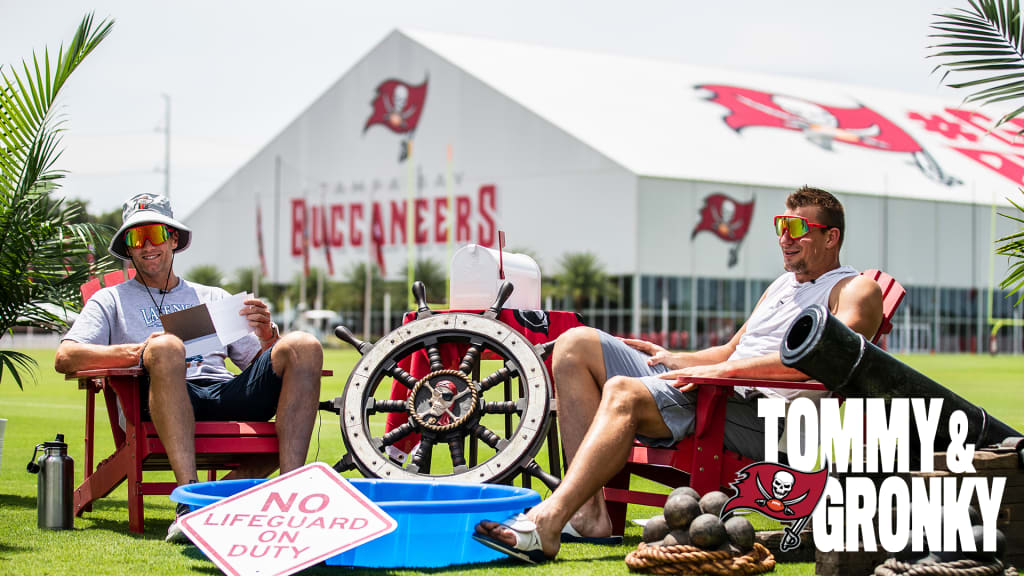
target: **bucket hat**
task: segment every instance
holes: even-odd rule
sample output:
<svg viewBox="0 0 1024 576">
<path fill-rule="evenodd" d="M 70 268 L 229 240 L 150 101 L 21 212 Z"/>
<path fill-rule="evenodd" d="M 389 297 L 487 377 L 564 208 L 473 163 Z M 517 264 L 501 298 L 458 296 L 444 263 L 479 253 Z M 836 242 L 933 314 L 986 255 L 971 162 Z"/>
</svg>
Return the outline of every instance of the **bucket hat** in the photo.
<svg viewBox="0 0 1024 576">
<path fill-rule="evenodd" d="M 135 195 L 124 204 L 122 214 L 123 224 L 113 237 L 109 246 L 109 251 L 116 257 L 122 260 L 130 260 L 124 238 L 125 232 L 129 229 L 140 225 L 153 223 L 164 224 L 178 232 L 178 243 L 174 253 L 184 251 L 190 245 L 191 237 L 191 229 L 175 219 L 169 200 L 165 196 L 146 193 L 141 193 Z"/>
</svg>

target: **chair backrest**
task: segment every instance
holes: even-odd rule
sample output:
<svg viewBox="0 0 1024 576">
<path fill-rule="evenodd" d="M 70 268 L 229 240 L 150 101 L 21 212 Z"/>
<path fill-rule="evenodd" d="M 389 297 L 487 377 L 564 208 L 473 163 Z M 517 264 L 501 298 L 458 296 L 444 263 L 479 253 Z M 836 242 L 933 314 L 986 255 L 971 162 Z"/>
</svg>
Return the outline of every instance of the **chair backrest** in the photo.
<svg viewBox="0 0 1024 576">
<path fill-rule="evenodd" d="M 132 268 L 127 271 L 127 278 L 123 271 L 116 271 L 105 274 L 102 278 L 102 285 L 99 277 L 93 277 L 80 287 L 83 305 L 98 291 L 103 287 L 111 287 L 134 278 L 136 274 L 136 270 Z"/>
<path fill-rule="evenodd" d="M 876 269 L 865 270 L 862 274 L 876 281 L 882 290 L 883 304 L 883 316 L 881 324 L 872 341 L 876 343 L 885 335 L 891 332 L 893 326 L 892 321 L 896 311 L 906 295 L 906 290 L 891 275 Z"/>
</svg>

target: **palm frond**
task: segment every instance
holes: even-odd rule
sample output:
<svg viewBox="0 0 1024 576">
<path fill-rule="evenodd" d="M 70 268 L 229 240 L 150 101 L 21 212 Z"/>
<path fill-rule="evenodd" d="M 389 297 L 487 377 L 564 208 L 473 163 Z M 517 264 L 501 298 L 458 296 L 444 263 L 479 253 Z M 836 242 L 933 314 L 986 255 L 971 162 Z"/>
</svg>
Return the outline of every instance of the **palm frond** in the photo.
<svg viewBox="0 0 1024 576">
<path fill-rule="evenodd" d="M 5 371 L 11 374 L 20 389 L 23 389 L 23 374 L 30 374 L 35 382 L 37 364 L 35 360 L 29 355 L 17 351 L 9 350 L 0 350 L 0 381 Z"/>
<path fill-rule="evenodd" d="M 95 246 L 105 244 L 106 227 L 80 223 L 81 207 L 67 203 L 53 195 L 65 173 L 55 166 L 62 152 L 61 141 L 65 121 L 56 103 L 62 88 L 79 65 L 111 31 L 113 22 L 105 20 L 95 24 L 91 13 L 82 19 L 66 51 L 62 45 L 54 62 L 47 50 L 21 62 L 21 67 L 0 66 L 0 332 L 7 333 L 13 326 L 29 326 L 54 331 L 67 329 L 66 311 L 79 308 L 78 288 L 90 275 L 114 268 L 110 256 L 94 257 Z M 22 386 L 21 372 L 35 367 L 30 358 L 17 352 L 0 351 L 0 381 L 6 373 Z"/>
<path fill-rule="evenodd" d="M 944 70 L 943 83 L 951 75 L 975 74 L 980 76 L 948 84 L 952 87 L 971 90 L 965 101 L 987 105 L 1024 98 L 1024 82 L 1019 81 L 1024 72 L 1024 49 L 1019 0 L 968 0 L 969 9 L 959 8 L 950 13 L 935 15 L 940 19 L 931 26 L 937 32 L 929 36 L 940 42 L 928 47 L 933 52 L 928 56 L 942 61 L 934 70 Z M 1019 108 L 997 120 L 996 126 L 1004 123 L 1021 113 Z M 984 74 L 993 71 L 1005 71 L 1010 73 L 992 76 Z"/>
<path fill-rule="evenodd" d="M 1014 306 L 1020 305 L 1024 300 L 1024 227 L 1016 232 L 997 240 L 996 254 L 1006 256 L 1009 261 L 1007 273 L 999 286 L 1003 289 L 1009 289 L 1010 292 L 1007 297 L 1017 296 Z M 1024 206 L 1010 199 L 1011 204 L 1017 209 L 1018 215 L 999 213 L 1003 217 L 1024 225 L 1024 217 L 1019 216 L 1024 213 Z M 1020 191 L 1024 194 L 1024 188 Z"/>
<path fill-rule="evenodd" d="M 559 263 L 560 270 L 555 276 L 555 286 L 553 290 L 554 296 L 571 299 L 575 308 L 580 311 L 587 302 L 594 306 L 601 297 L 611 300 L 619 299 L 619 291 L 607 274 L 603 265 L 597 255 L 590 252 L 564 254 Z"/>
</svg>

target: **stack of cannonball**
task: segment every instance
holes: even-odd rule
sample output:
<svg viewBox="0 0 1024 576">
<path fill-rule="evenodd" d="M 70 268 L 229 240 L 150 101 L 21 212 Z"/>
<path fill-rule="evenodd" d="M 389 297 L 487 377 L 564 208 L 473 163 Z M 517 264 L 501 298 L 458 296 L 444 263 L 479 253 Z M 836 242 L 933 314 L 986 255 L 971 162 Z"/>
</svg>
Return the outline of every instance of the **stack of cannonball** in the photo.
<svg viewBox="0 0 1024 576">
<path fill-rule="evenodd" d="M 705 550 L 725 550 L 737 554 L 745 554 L 754 547 L 754 530 L 750 522 L 744 517 L 734 516 L 723 522 L 719 516 L 729 497 L 720 491 L 709 492 L 702 497 L 691 487 L 681 487 L 672 491 L 668 497 L 662 514 L 649 519 L 643 529 L 643 540 L 650 546 L 693 546 Z"/>
</svg>

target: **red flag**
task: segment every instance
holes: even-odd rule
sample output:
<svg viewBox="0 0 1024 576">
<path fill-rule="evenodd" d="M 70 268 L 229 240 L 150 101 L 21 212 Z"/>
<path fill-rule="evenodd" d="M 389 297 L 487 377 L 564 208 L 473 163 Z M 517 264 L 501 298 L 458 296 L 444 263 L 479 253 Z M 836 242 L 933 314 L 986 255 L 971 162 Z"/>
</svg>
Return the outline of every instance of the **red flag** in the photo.
<svg viewBox="0 0 1024 576">
<path fill-rule="evenodd" d="M 382 124 L 395 133 L 402 134 L 414 131 L 416 127 L 424 106 L 428 82 L 426 78 L 421 85 L 412 85 L 396 79 L 390 79 L 383 82 L 376 87 L 376 96 L 371 103 L 373 110 L 364 127 L 364 133 L 371 125 Z"/>
<path fill-rule="evenodd" d="M 727 516 L 730 511 L 743 508 L 756 511 L 771 518 L 782 521 L 796 521 L 810 516 L 821 498 L 828 478 L 827 469 L 809 473 L 800 471 L 780 464 L 768 462 L 762 462 L 749 465 L 741 470 L 731 485 L 737 493 L 726 503 L 721 512 L 722 517 Z"/>
<path fill-rule="evenodd" d="M 711 92 L 709 100 L 726 107 L 730 111 L 724 119 L 725 123 L 736 132 L 749 126 L 771 127 L 803 132 L 816 144 L 831 149 L 831 144 L 837 141 L 847 144 L 892 152 L 916 153 L 923 150 L 920 144 L 904 130 L 879 113 L 863 105 L 849 108 L 825 105 L 796 97 L 729 85 L 701 85 L 697 87 Z"/>
<path fill-rule="evenodd" d="M 704 204 L 700 212 L 701 219 L 691 234 L 691 239 L 702 231 L 710 231 L 724 241 L 737 243 L 743 240 L 750 227 L 754 206 L 754 199 L 747 203 L 738 202 L 724 194 L 717 193 L 704 197 Z"/>
<path fill-rule="evenodd" d="M 379 203 L 374 203 L 373 206 L 371 232 L 371 244 L 374 251 L 377 265 L 380 270 L 382 276 L 386 276 L 386 271 L 382 248 L 384 243 L 384 231 L 381 216 Z"/>
<path fill-rule="evenodd" d="M 308 278 L 310 273 L 309 260 L 310 245 L 309 236 L 309 222 L 308 213 L 304 213 L 307 209 L 304 205 L 303 210 L 304 210 L 303 223 L 302 240 L 303 252 L 303 271 L 304 277 Z"/>
<path fill-rule="evenodd" d="M 325 255 L 328 271 L 328 276 L 333 278 L 334 272 L 333 262 L 330 248 L 330 239 L 328 235 L 328 223 L 326 215 L 326 204 L 324 204 L 320 210 L 322 227 L 322 239 L 324 247 Z"/>
<path fill-rule="evenodd" d="M 261 208 L 257 203 L 256 214 L 257 241 L 261 275 L 265 278 L 268 274 L 265 256 L 262 229 Z"/>
</svg>

